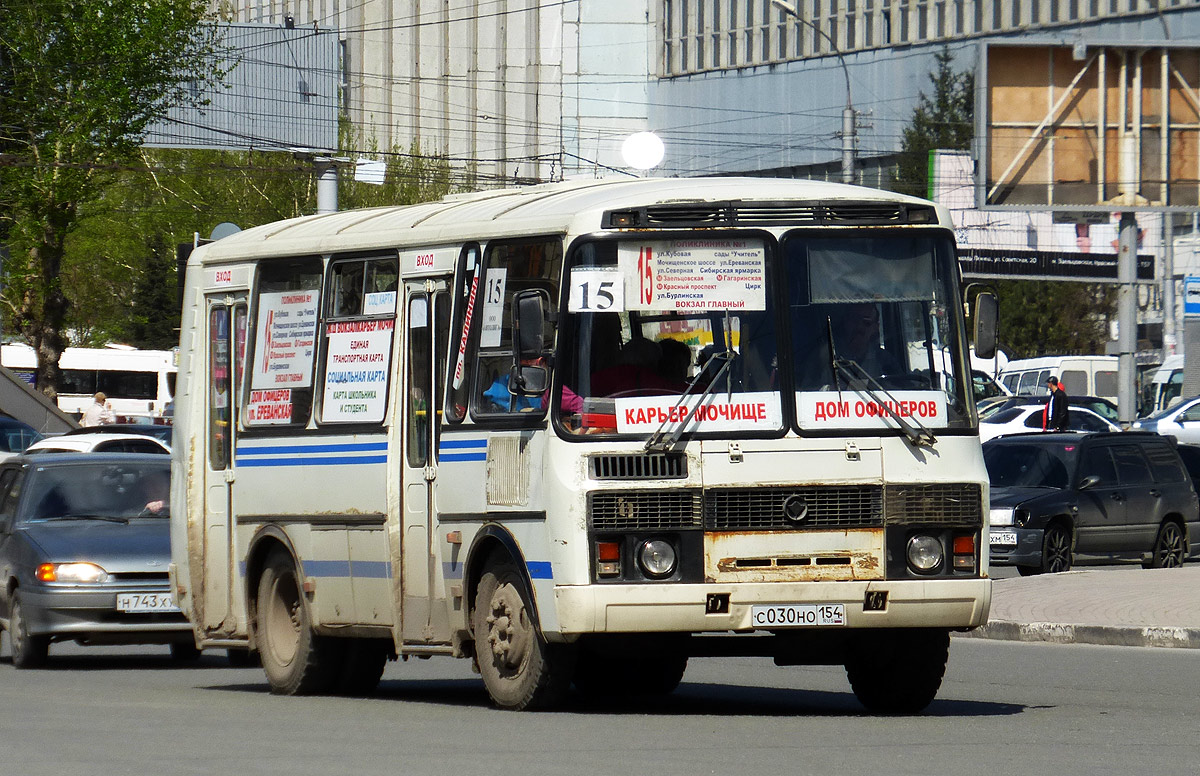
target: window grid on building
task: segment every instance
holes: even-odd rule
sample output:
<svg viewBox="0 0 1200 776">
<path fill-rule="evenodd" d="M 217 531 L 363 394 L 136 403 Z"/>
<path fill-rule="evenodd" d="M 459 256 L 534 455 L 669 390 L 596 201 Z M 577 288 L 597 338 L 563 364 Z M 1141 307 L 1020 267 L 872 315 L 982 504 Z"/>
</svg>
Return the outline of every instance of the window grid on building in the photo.
<svg viewBox="0 0 1200 776">
<path fill-rule="evenodd" d="M 795 16 L 765 0 L 663 0 L 662 36 L 662 75 L 668 77 L 756 66 L 862 50 L 1072 24 L 1121 16 L 1151 15 L 1172 7 L 1200 5 L 1200 0 L 795 0 Z"/>
</svg>

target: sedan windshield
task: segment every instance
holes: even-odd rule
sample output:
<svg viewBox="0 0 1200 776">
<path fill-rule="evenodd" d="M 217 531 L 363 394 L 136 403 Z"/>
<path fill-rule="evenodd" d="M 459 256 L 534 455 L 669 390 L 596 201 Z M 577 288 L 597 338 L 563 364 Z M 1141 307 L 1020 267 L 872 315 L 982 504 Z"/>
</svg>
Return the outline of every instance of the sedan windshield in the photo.
<svg viewBox="0 0 1200 776">
<path fill-rule="evenodd" d="M 1074 469 L 1077 449 L 1075 444 L 1052 443 L 1004 442 L 984 445 L 984 459 L 992 487 L 1043 487 L 1060 489 L 1068 487 Z"/>
<path fill-rule="evenodd" d="M 90 463 L 83 465 L 39 466 L 29 478 L 28 490 L 24 495 L 22 511 L 25 520 L 40 520 L 105 517 L 124 518 L 143 516 L 167 518 L 169 514 L 169 466 L 145 463 L 97 464 Z"/>
</svg>

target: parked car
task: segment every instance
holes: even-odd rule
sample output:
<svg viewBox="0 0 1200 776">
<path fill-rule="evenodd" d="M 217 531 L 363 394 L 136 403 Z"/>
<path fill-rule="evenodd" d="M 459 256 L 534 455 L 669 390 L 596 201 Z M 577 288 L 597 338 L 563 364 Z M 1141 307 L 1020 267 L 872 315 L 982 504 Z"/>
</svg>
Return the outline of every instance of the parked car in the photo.
<svg viewBox="0 0 1200 776">
<path fill-rule="evenodd" d="M 145 423 L 115 423 L 96 426 L 75 428 L 67 432 L 63 436 L 72 436 L 82 434 L 134 434 L 156 438 L 169 446 L 172 442 L 173 426 L 168 425 Z"/>
<path fill-rule="evenodd" d="M 198 656 L 190 625 L 175 604 L 168 585 L 170 460 L 163 455 L 99 454 L 25 455 L 0 464 L 0 573 L 0 626 L 9 633 L 13 664 L 18 668 L 33 668 L 47 661 L 50 644 L 71 639 L 81 644 L 170 644 L 173 657 L 188 659 Z"/>
<path fill-rule="evenodd" d="M 1016 566 L 1022 574 L 1065 571 L 1081 561 L 1141 560 L 1146 567 L 1175 567 L 1200 550 L 1200 504 L 1192 481 L 1171 441 L 1153 433 L 1124 432 L 1091 434 L 1071 433 L 1042 433 L 1008 436 L 987 442 L 982 448 L 991 483 L 990 536 L 991 563 Z"/>
<path fill-rule="evenodd" d="M 1068 395 L 1068 406 L 1078 406 L 1096 413 L 1115 424 L 1119 424 L 1119 412 L 1115 403 L 1101 397 Z M 981 419 L 989 417 L 997 412 L 1014 407 L 1031 406 L 1037 402 L 1030 402 L 1029 397 L 1004 396 L 993 397 L 985 403 L 977 403 Z M 1045 400 L 1041 400 L 1044 407 Z"/>
<path fill-rule="evenodd" d="M 1134 422 L 1132 428 L 1171 436 L 1183 443 L 1200 443 L 1200 397 L 1193 397 L 1177 403 L 1169 408 Z"/>
<path fill-rule="evenodd" d="M 23 422 L 7 416 L 0 416 L 0 461 L 22 453 L 29 445 L 43 438 L 43 435 L 27 424 Z"/>
<path fill-rule="evenodd" d="M 1018 434 L 1042 430 L 1044 403 L 1013 406 L 993 412 L 979 422 L 980 441 L 987 441 L 994 438 L 1010 434 Z M 1068 410 L 1068 427 L 1070 431 L 1091 432 L 1118 432 L 1122 429 L 1116 424 L 1090 410 L 1080 407 L 1071 406 Z"/>
<path fill-rule="evenodd" d="M 171 454 L 169 445 L 154 437 L 136 434 L 102 433 L 72 433 L 44 438 L 28 447 L 26 451 L 27 455 L 39 455 L 47 453 L 66 453 L 70 452 L 99 453 L 118 453 Z"/>
</svg>

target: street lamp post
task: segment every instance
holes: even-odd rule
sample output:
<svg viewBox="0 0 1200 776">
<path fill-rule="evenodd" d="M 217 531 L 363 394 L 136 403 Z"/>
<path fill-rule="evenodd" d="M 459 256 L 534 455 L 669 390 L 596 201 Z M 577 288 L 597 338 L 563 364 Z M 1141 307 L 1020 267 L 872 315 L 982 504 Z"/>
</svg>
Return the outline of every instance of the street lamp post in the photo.
<svg viewBox="0 0 1200 776">
<path fill-rule="evenodd" d="M 857 140 L 857 131 L 856 112 L 853 106 L 849 73 L 844 56 L 834 41 L 824 31 L 801 16 L 794 5 L 783 0 L 771 0 L 772 4 L 799 23 L 807 26 L 827 41 L 832 51 L 838 58 L 845 78 L 846 92 L 846 105 L 843 110 L 841 135 L 842 141 L 842 183 L 855 183 L 855 156 Z"/>
</svg>

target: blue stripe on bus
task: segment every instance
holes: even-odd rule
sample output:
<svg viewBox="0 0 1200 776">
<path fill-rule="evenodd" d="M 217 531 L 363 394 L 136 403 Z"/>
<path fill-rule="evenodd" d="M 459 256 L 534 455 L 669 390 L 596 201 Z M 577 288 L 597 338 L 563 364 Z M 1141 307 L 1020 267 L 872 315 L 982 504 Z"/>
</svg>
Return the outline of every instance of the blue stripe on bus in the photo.
<svg viewBox="0 0 1200 776">
<path fill-rule="evenodd" d="M 386 579 L 390 578 L 390 563 L 383 561 L 371 561 L 313 560 L 305 560 L 302 565 L 306 576 L 325 578 L 339 578 Z"/>
<path fill-rule="evenodd" d="M 314 465 L 354 465 L 387 463 L 387 455 L 381 456 L 327 457 L 264 458 L 260 459 L 243 459 L 240 455 L 235 462 L 236 466 L 244 468 L 249 467 L 304 466 Z"/>
<path fill-rule="evenodd" d="M 384 561 L 369 561 L 353 560 L 351 563 L 351 574 L 354 578 L 371 579 L 387 579 L 391 577 L 391 563 Z"/>
<path fill-rule="evenodd" d="M 439 462 L 487 461 L 486 452 L 480 452 L 478 453 L 452 453 L 448 454 L 442 453 L 439 454 Z"/>
<path fill-rule="evenodd" d="M 257 455 L 350 452 L 370 452 L 387 450 L 387 441 L 382 442 L 311 445 L 274 445 L 252 446 L 238 446 L 235 453 L 239 456 Z"/>
<path fill-rule="evenodd" d="M 440 441 L 439 450 L 457 449 L 464 448 L 486 448 L 488 440 L 484 439 L 443 439 Z"/>
<path fill-rule="evenodd" d="M 527 566 L 529 573 L 531 579 L 553 579 L 551 563 L 547 561 L 528 561 Z"/>
<path fill-rule="evenodd" d="M 350 577 L 350 561 L 332 560 L 308 560 L 303 562 L 303 571 L 306 576 L 319 577 Z"/>
</svg>

